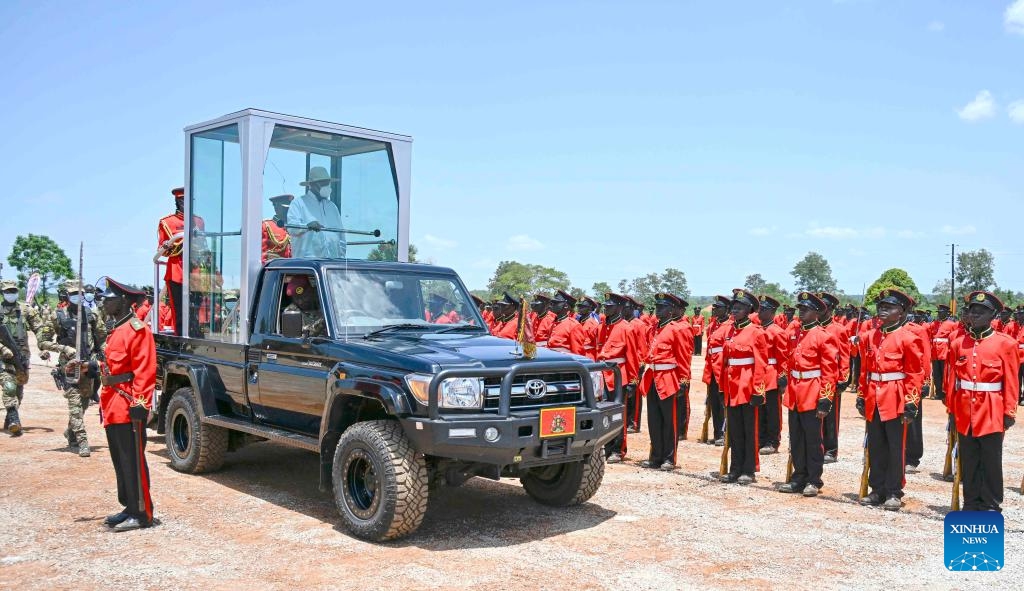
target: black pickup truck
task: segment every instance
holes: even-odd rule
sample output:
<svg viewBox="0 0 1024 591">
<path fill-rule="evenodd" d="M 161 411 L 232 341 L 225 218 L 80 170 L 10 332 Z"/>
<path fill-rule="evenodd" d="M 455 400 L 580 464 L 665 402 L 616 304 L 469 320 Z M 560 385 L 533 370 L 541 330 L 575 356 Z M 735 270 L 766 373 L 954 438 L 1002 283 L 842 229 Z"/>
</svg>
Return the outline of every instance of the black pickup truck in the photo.
<svg viewBox="0 0 1024 591">
<path fill-rule="evenodd" d="M 598 490 L 604 474 L 603 445 L 622 430 L 621 386 L 617 370 L 582 357 L 539 348 L 534 359 L 526 359 L 514 341 L 491 336 L 455 271 L 431 265 L 387 262 L 282 259 L 269 262 L 259 274 L 249 311 L 249 335 L 232 334 L 231 322 L 223 322 L 219 333 L 187 338 L 156 334 L 159 368 L 155 427 L 165 435 L 172 466 L 180 472 L 201 473 L 221 468 L 227 452 L 251 442 L 269 440 L 320 454 L 320 490 L 331 490 L 346 527 L 356 536 L 377 541 L 397 538 L 415 531 L 425 515 L 430 490 L 441 485 L 458 486 L 474 476 L 519 478 L 529 496 L 546 505 L 567 506 L 584 502 Z M 605 388 L 602 370 L 614 371 L 615 391 Z"/>
</svg>

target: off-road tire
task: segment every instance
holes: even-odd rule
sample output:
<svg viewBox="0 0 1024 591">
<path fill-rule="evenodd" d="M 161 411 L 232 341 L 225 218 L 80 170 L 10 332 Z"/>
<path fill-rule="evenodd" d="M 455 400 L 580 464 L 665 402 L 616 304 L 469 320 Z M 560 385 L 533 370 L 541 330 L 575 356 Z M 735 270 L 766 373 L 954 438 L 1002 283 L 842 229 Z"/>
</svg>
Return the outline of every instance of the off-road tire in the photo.
<svg viewBox="0 0 1024 591">
<path fill-rule="evenodd" d="M 166 411 L 166 424 L 165 441 L 172 468 L 183 473 L 197 474 L 216 470 L 222 466 L 228 445 L 229 433 L 227 429 L 201 423 L 193 390 L 187 387 L 176 390 L 169 401 Z"/>
<path fill-rule="evenodd" d="M 544 466 L 532 469 L 521 477 L 522 484 L 527 493 L 535 500 L 544 505 L 560 507 L 576 505 L 586 502 L 596 493 L 602 483 L 605 467 L 605 460 L 603 449 L 599 448 L 583 461 Z"/>
<path fill-rule="evenodd" d="M 335 501 L 345 526 L 354 536 L 371 541 L 393 540 L 410 534 L 420 526 L 427 508 L 429 479 L 425 459 L 416 453 L 398 422 L 389 420 L 359 422 L 348 428 L 341 436 L 335 450 L 332 469 L 332 481 Z"/>
</svg>

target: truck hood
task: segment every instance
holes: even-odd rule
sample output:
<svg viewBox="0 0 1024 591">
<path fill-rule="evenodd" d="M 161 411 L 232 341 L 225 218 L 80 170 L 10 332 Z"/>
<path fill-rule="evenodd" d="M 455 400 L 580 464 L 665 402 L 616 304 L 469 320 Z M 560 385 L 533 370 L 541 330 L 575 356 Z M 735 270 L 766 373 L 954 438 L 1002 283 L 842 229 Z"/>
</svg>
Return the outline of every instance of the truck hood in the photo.
<svg viewBox="0 0 1024 591">
<path fill-rule="evenodd" d="M 361 341 L 362 346 L 374 351 L 377 362 L 398 367 L 404 367 L 416 371 L 435 372 L 443 369 L 473 367 L 505 367 L 525 361 L 521 355 L 515 355 L 516 346 L 512 340 L 487 335 L 441 334 L 428 333 L 419 335 L 399 335 Z M 581 356 L 553 351 L 538 346 L 536 356 L 533 361 L 577 361 L 588 364 L 591 360 Z"/>
</svg>

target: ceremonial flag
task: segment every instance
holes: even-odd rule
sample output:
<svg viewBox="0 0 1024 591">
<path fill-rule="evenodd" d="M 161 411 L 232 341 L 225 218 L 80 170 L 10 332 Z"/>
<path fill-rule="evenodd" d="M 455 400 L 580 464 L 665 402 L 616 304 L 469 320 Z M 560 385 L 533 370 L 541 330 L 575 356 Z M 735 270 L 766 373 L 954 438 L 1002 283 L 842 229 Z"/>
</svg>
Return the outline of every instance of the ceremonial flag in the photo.
<svg viewBox="0 0 1024 591">
<path fill-rule="evenodd" d="M 532 325 L 529 320 L 529 308 L 528 300 L 525 296 L 522 300 L 518 321 L 518 332 L 517 340 L 522 349 L 522 354 L 525 359 L 533 359 L 536 355 L 536 345 Z"/>
<path fill-rule="evenodd" d="M 26 290 L 26 303 L 31 304 L 36 293 L 37 292 L 41 282 L 41 277 L 39 273 L 33 273 L 28 280 Z"/>
</svg>

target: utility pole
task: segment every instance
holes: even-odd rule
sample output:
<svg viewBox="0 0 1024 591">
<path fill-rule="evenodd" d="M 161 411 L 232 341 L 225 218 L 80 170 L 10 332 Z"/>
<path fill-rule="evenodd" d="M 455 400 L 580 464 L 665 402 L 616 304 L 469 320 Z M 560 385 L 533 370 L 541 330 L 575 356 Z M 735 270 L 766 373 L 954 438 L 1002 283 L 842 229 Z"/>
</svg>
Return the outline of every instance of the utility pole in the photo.
<svg viewBox="0 0 1024 591">
<path fill-rule="evenodd" d="M 950 266 L 951 273 L 950 280 L 950 306 L 952 314 L 956 314 L 955 282 L 955 248 L 957 245 L 951 243 Z"/>
</svg>

